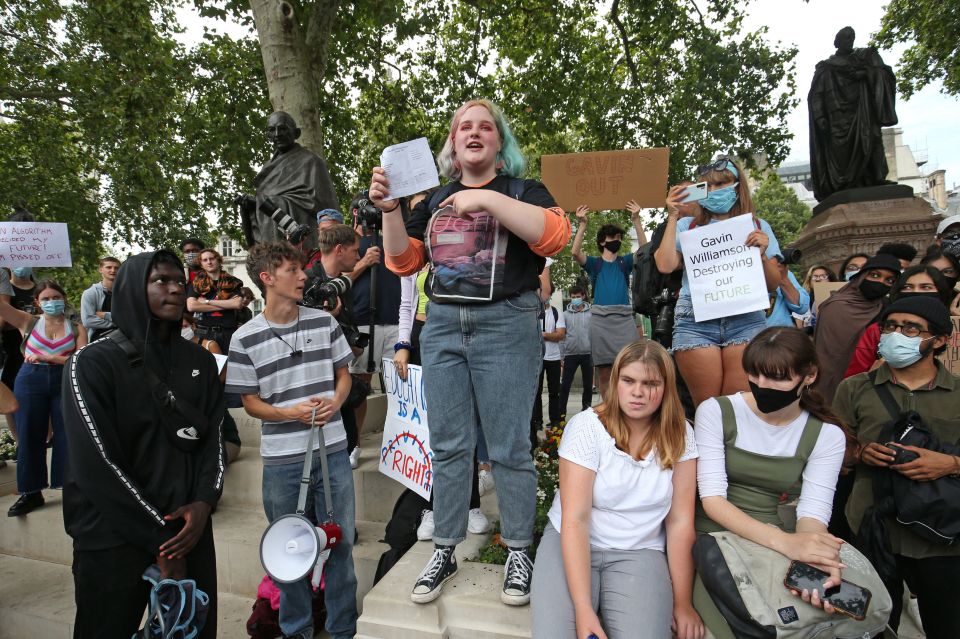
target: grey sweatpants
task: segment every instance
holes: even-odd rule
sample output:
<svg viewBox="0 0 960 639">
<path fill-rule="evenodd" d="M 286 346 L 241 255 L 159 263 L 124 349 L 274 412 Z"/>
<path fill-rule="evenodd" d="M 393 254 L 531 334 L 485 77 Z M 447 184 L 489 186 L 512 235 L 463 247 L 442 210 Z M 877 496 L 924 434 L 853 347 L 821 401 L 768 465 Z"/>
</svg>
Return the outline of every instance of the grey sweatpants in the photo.
<svg viewBox="0 0 960 639">
<path fill-rule="evenodd" d="M 641 636 L 645 639 L 670 639 L 672 616 L 672 586 L 665 554 L 655 550 L 620 551 L 603 549 L 591 546 L 591 596 L 593 608 L 597 611 L 609 639 L 634 638 Z M 575 613 L 568 587 L 564 568 L 559 533 L 548 523 L 537 551 L 532 584 L 532 639 L 576 639 Z"/>
</svg>

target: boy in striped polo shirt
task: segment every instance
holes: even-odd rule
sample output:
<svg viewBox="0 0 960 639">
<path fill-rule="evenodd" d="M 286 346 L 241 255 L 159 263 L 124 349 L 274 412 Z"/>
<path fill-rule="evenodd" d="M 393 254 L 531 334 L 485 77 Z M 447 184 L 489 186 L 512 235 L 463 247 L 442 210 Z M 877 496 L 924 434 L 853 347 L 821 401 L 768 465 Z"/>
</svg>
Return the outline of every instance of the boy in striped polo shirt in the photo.
<svg viewBox="0 0 960 639">
<path fill-rule="evenodd" d="M 237 329 L 230 344 L 226 391 L 240 394 L 247 414 L 262 420 L 263 496 L 265 513 L 271 522 L 284 515 L 295 513 L 313 408 L 317 408 L 317 421 L 323 424 L 335 522 L 342 527 L 342 540 L 333 550 L 325 566 L 325 602 L 328 613 L 326 628 L 333 638 L 353 637 L 356 629 L 356 580 L 352 557 L 355 523 L 353 478 L 346 447 L 346 436 L 339 410 L 349 393 L 351 382 L 348 367 L 353 355 L 335 319 L 325 311 L 299 306 L 306 281 L 299 252 L 286 242 L 267 242 L 254 245 L 247 258 L 247 272 L 263 293 L 266 303 L 263 313 Z M 280 625 L 285 637 L 313 637 L 312 595 L 308 577 L 294 583 L 276 583 L 281 592 Z M 318 517 L 326 513 L 319 460 L 312 465 L 311 502 Z"/>
</svg>

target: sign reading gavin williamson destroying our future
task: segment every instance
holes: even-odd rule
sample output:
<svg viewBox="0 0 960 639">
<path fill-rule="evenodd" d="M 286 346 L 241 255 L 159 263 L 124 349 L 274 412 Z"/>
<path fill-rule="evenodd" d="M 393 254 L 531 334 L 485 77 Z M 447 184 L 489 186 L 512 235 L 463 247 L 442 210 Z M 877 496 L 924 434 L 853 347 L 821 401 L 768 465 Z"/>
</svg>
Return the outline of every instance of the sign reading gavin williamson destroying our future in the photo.
<svg viewBox="0 0 960 639">
<path fill-rule="evenodd" d="M 755 228 L 752 215 L 740 215 L 721 222 L 699 227 L 680 233 L 679 238 L 691 295 L 695 320 L 702 321 L 736 315 L 769 308 L 769 301 L 759 249 L 745 245 L 746 239 Z"/>
</svg>

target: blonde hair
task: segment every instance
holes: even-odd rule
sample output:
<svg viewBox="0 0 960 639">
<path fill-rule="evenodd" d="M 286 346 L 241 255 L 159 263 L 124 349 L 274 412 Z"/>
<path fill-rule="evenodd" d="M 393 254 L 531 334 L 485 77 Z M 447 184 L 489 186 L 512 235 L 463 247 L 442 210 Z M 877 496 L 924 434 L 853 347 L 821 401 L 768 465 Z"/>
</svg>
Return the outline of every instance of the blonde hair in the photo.
<svg viewBox="0 0 960 639">
<path fill-rule="evenodd" d="M 623 348 L 615 359 L 603 404 L 594 409 L 607 432 L 613 437 L 618 448 L 630 454 L 630 432 L 626 417 L 620 408 L 618 387 L 620 374 L 623 368 L 637 361 L 660 374 L 664 387 L 660 406 L 651 417 L 651 425 L 645 436 L 640 449 L 642 458 L 651 448 L 655 448 L 660 466 L 665 469 L 671 469 L 685 451 L 686 420 L 677 390 L 674 364 L 668 353 L 659 343 L 645 339 L 640 339 Z"/>
</svg>

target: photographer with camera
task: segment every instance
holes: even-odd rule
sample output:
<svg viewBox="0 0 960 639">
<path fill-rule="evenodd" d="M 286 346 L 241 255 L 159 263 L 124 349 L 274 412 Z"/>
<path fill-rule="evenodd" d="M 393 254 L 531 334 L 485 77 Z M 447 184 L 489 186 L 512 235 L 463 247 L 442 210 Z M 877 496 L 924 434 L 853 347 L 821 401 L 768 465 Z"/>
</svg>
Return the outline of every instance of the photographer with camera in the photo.
<svg viewBox="0 0 960 639">
<path fill-rule="evenodd" d="M 345 224 L 335 224 L 319 231 L 320 256 L 306 272 L 308 278 L 303 294 L 303 305 L 328 311 L 337 321 L 351 349 L 353 357 L 359 356 L 366 345 L 367 335 L 359 331 L 355 317 L 350 273 L 356 268 L 359 260 L 358 250 L 359 240 L 354 230 Z M 341 411 L 347 438 L 347 452 L 352 453 L 356 448 L 359 436 L 353 407 L 353 398 Z"/>
<path fill-rule="evenodd" d="M 780 283 L 775 293 L 771 293 L 771 308 L 766 321 L 768 327 L 775 326 L 794 326 L 793 313 L 804 316 L 810 309 L 810 296 L 786 266 L 798 263 L 801 258 L 801 250 L 793 248 L 787 248 L 782 251 L 783 255 L 776 257 L 778 270 L 780 274 Z"/>
<path fill-rule="evenodd" d="M 401 279 L 390 270 L 381 266 L 383 242 L 380 233 L 383 213 L 368 200 L 368 191 L 364 190 L 356 194 L 350 205 L 350 211 L 355 231 L 360 235 L 359 253 L 360 260 L 350 275 L 353 285 L 352 292 L 354 316 L 360 331 L 369 335 L 369 343 L 364 350 L 350 365 L 350 373 L 369 385 L 373 376 L 381 371 L 382 357 L 393 358 L 395 345 L 399 340 L 399 310 L 401 299 Z M 365 398 L 355 409 L 358 440 L 362 430 L 367 406 Z M 361 450 L 358 446 L 351 453 L 351 464 L 353 468 L 357 467 Z"/>
</svg>

